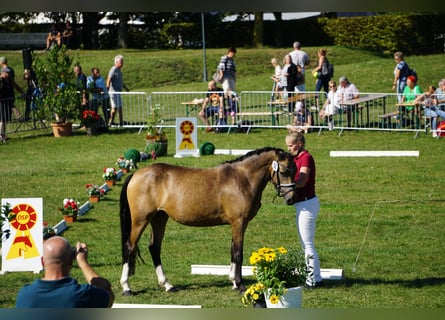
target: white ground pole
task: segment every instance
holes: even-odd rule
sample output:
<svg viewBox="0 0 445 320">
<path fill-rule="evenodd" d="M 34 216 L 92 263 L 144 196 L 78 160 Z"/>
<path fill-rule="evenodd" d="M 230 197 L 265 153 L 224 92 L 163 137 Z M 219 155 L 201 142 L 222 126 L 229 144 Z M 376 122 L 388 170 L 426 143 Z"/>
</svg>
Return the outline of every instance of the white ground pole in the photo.
<svg viewBox="0 0 445 320">
<path fill-rule="evenodd" d="M 191 265 L 191 274 L 212 275 L 222 275 L 229 276 L 230 266 L 220 265 Z M 344 280 L 344 271 L 341 269 L 321 269 L 321 275 L 322 279 L 327 280 Z M 243 276 L 253 276 L 253 267 L 249 266 L 242 266 L 242 272 Z"/>
<path fill-rule="evenodd" d="M 405 151 L 401 150 L 403 151 L 331 151 L 330 153 L 330 157 L 419 157 L 419 151 Z"/>
</svg>

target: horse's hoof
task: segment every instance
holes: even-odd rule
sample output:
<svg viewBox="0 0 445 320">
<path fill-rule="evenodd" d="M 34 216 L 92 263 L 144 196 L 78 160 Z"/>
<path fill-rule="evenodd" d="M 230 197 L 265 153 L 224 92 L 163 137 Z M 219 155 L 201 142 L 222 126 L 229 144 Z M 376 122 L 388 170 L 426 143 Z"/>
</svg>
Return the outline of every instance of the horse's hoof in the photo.
<svg viewBox="0 0 445 320">
<path fill-rule="evenodd" d="M 123 291 L 122 294 L 124 296 L 132 296 L 132 292 L 129 290 L 125 291 Z"/>
<path fill-rule="evenodd" d="M 166 291 L 171 293 L 178 292 L 178 289 L 176 287 L 172 286 L 170 289 L 166 290 Z"/>
</svg>

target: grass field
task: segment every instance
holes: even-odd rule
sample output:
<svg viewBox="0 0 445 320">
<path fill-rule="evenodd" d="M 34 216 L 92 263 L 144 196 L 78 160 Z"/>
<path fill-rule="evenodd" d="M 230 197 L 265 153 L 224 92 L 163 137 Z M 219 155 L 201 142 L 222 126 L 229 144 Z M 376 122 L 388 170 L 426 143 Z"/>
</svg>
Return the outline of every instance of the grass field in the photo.
<svg viewBox="0 0 445 320">
<path fill-rule="evenodd" d="M 407 133 L 347 132 L 341 137 L 332 132 L 326 132 L 319 136 L 312 134 L 307 135 L 307 147 L 314 155 L 317 165 L 317 190 L 321 203 L 316 237 L 322 268 L 340 268 L 345 270 L 346 281 L 328 283 L 328 288 L 305 292 L 304 308 L 379 307 L 387 308 L 400 307 L 436 308 L 444 306 L 444 226 L 443 208 L 445 201 L 441 187 L 444 175 L 441 171 L 445 154 L 442 141 L 421 134 L 417 139 Z M 229 264 L 230 231 L 228 227 L 204 228 L 184 227 L 174 222 L 169 223 L 163 249 L 163 260 L 166 272 L 172 283 L 182 289 L 176 294 L 165 293 L 158 287 L 148 253 L 145 249 L 149 233 L 145 233 L 140 243 L 147 265 L 139 264 L 135 276 L 129 279 L 136 296 L 121 297 L 119 281 L 121 271 L 118 208 L 121 182 L 97 205 L 63 234 L 73 242 L 81 239 L 90 245 L 90 261 L 100 274 L 112 280 L 118 303 L 187 304 L 199 304 L 207 308 L 242 307 L 239 294 L 230 290 L 231 285 L 226 277 L 190 275 L 190 264 Z M 44 219 L 54 226 L 62 217 L 58 210 L 64 197 L 73 197 L 82 202 L 88 199 L 83 188 L 86 183 L 102 183 L 102 168 L 114 165 L 115 160 L 128 148 L 144 148 L 144 138 L 135 131 L 115 128 L 113 133 L 87 138 L 81 133 L 66 139 L 56 139 L 50 136 L 15 138 L 1 146 L 2 164 L 0 171 L 2 178 L 2 197 L 44 197 Z M 293 207 L 284 206 L 281 199 L 274 199 L 274 190 L 270 184 L 265 191 L 260 212 L 247 229 L 245 247 L 246 260 L 252 250 L 264 246 L 297 246 Z M 284 130 L 255 130 L 249 134 L 199 134 L 199 142 L 210 141 L 218 148 L 235 148 L 248 149 L 266 146 L 284 147 Z M 330 150 L 420 150 L 419 158 L 330 158 Z M 0 307 L 13 307 L 16 291 L 24 284 L 33 280 L 35 275 L 26 272 L 5 274 L 1 278 Z M 168 156 L 157 160 L 181 165 L 206 167 L 215 165 L 233 157 L 229 156 L 210 156 L 198 158 L 173 158 L 174 146 L 170 143 Z M 75 268 L 72 275 L 82 280 L 79 270 Z"/>
<path fill-rule="evenodd" d="M 342 268 L 346 275 L 346 280 L 328 282 L 328 287 L 304 292 L 303 308 L 436 308 L 445 306 L 445 260 L 443 249 L 445 244 L 444 227 L 443 160 L 445 156 L 443 141 L 422 133 L 415 140 L 412 133 L 368 132 L 345 131 L 340 137 L 337 132 L 312 133 L 307 135 L 307 149 L 314 155 L 317 166 L 317 191 L 321 204 L 316 240 L 322 268 Z M 83 240 L 90 246 L 90 262 L 97 271 L 112 282 L 117 303 L 197 304 L 207 308 L 242 308 L 239 294 L 233 291 L 227 277 L 190 275 L 190 264 L 229 264 L 230 231 L 227 226 L 212 228 L 191 228 L 169 221 L 163 248 L 164 268 L 170 281 L 181 290 L 173 294 L 167 293 L 157 286 L 155 274 L 146 247 L 149 234 L 148 229 L 140 243 L 146 265 L 138 263 L 135 276 L 130 278 L 130 285 L 137 294 L 132 297 L 121 296 L 119 281 L 121 271 L 119 219 L 118 214 L 119 196 L 122 181 L 108 195 L 63 234 L 71 241 Z M 65 197 L 73 197 L 82 202 L 88 199 L 83 186 L 87 183 L 102 184 L 102 168 L 111 166 L 129 148 L 144 149 L 144 137 L 135 130 L 112 128 L 110 133 L 89 138 L 80 132 L 67 139 L 56 139 L 39 131 L 13 134 L 7 144 L 0 145 L 1 197 L 43 197 L 44 218 L 52 226 L 63 217 L 57 210 Z M 182 51 L 180 56 L 175 52 L 128 51 L 124 74 L 131 88 L 150 92 L 154 90 L 201 90 L 204 85 L 200 79 L 201 51 Z M 263 246 L 298 246 L 293 207 L 284 206 L 281 199 L 274 199 L 274 189 L 270 184 L 264 192 L 261 211 L 247 228 L 244 252 L 246 266 L 251 251 Z M 336 75 L 345 74 L 365 92 L 387 92 L 391 85 L 393 61 L 368 52 L 343 48 L 329 48 L 332 60 L 336 65 Z M 286 49 L 266 49 L 256 50 L 240 49 L 237 58 L 239 70 L 239 90 L 270 88 L 270 57 L 285 53 Z M 207 134 L 199 132 L 198 143 L 211 142 L 219 149 L 250 149 L 271 146 L 284 148 L 284 130 L 254 130 L 249 134 Z M 36 278 L 31 272 L 1 275 L 0 308 L 13 308 L 16 294 L 20 287 Z M 330 158 L 330 150 L 418 150 L 421 156 L 413 158 Z M 215 166 L 233 156 L 209 156 L 197 158 L 174 158 L 174 132 L 169 130 L 169 156 L 155 160 L 193 167 Z M 414 63 L 423 84 L 434 84 L 443 76 L 436 64 L 438 56 L 407 57 Z M 107 71 L 116 52 L 79 52 L 85 70 L 96 64 Z M 186 71 L 174 85 L 157 79 L 171 78 L 171 62 L 191 59 L 185 65 L 194 65 L 193 72 Z M 0 52 L 8 57 L 18 74 L 21 52 Z M 213 61 L 226 50 L 213 50 L 208 53 Z M 82 281 L 80 270 L 74 267 L 72 275 Z M 152 69 L 156 62 L 167 68 Z M 308 48 L 312 58 L 317 48 Z M 139 166 L 150 165 L 150 160 Z M 247 284 L 254 280 L 246 277 Z"/>
</svg>

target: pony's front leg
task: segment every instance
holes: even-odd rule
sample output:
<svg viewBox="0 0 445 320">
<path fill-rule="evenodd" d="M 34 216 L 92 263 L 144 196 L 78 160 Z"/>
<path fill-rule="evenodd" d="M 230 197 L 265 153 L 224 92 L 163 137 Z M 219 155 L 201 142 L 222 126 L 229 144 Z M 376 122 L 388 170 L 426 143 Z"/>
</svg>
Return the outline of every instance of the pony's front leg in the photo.
<svg viewBox="0 0 445 320">
<path fill-rule="evenodd" d="M 243 238 L 241 234 L 241 239 L 236 240 L 232 238 L 231 257 L 231 264 L 230 268 L 229 277 L 233 284 L 233 289 L 237 289 L 241 292 L 244 292 L 246 290 L 245 286 L 242 281 L 242 276 L 241 269 L 242 271 L 243 253 Z"/>
<path fill-rule="evenodd" d="M 163 270 L 162 265 L 159 265 L 155 267 L 155 271 L 158 279 L 158 283 L 159 285 L 164 287 L 167 292 L 173 292 L 177 291 L 175 287 L 171 284 L 168 281 L 165 275 Z"/>
</svg>

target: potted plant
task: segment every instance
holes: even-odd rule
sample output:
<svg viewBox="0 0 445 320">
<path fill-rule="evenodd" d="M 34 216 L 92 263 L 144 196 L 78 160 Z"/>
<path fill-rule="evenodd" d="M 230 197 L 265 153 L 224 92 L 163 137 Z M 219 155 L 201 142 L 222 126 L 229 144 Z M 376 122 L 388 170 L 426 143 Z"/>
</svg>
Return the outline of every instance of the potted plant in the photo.
<svg viewBox="0 0 445 320">
<path fill-rule="evenodd" d="M 81 125 L 83 125 L 84 126 L 86 130 L 87 136 L 91 136 L 95 134 L 100 118 L 100 117 L 96 111 L 87 109 L 82 112 L 81 117 Z"/>
<path fill-rule="evenodd" d="M 244 292 L 244 294 L 242 298 L 242 303 L 246 306 L 250 306 L 252 305 L 257 308 L 266 308 L 266 303 L 264 293 L 265 288 L 263 284 L 258 282 L 257 282 L 253 284 Z"/>
<path fill-rule="evenodd" d="M 159 104 L 151 107 L 148 118 L 147 123 L 148 129 L 146 139 L 146 145 L 145 152 L 152 154 L 152 150 L 158 156 L 163 156 L 167 155 L 168 144 L 168 140 L 166 135 L 162 128 L 157 128 L 163 121 L 161 112 L 161 108 Z"/>
<path fill-rule="evenodd" d="M 63 215 L 66 222 L 71 223 L 76 221 L 77 219 L 79 208 L 79 202 L 78 202 L 73 199 L 64 198 L 63 203 L 63 207 L 59 209 Z"/>
<path fill-rule="evenodd" d="M 86 189 L 86 193 L 88 194 L 90 203 L 91 202 L 98 202 L 103 195 L 104 195 L 105 191 L 98 186 L 96 185 L 91 184 L 87 184 L 85 185 Z"/>
<path fill-rule="evenodd" d="M 268 308 L 285 307 L 301 307 L 302 292 L 302 288 L 305 283 L 309 271 L 306 263 L 306 259 L 303 251 L 294 249 L 288 250 L 282 246 L 278 248 L 262 248 L 252 253 L 249 260 L 254 267 L 254 275 L 257 281 L 258 285 L 249 291 L 250 287 L 244 294 L 242 300 L 245 305 L 259 299 L 251 299 L 252 291 L 262 291 Z M 289 301 L 294 295 L 297 301 Z"/>
<path fill-rule="evenodd" d="M 104 180 L 105 180 L 109 187 L 114 186 L 117 179 L 117 173 L 115 169 L 116 168 L 109 167 L 111 168 L 104 168 L 103 171 L 104 172 L 103 175 Z"/>
<path fill-rule="evenodd" d="M 0 219 L 0 239 L 8 239 L 11 233 L 10 229 L 6 228 L 3 228 L 3 224 L 8 221 L 10 221 L 14 218 L 14 214 L 12 212 L 10 203 L 6 203 L 1 206 Z"/>
<path fill-rule="evenodd" d="M 45 118 L 52 121 L 53 132 L 55 136 L 59 136 L 59 129 L 64 128 L 68 130 L 68 135 L 72 134 L 72 121 L 80 116 L 81 106 L 81 96 L 76 85 L 72 70 L 73 59 L 68 54 L 65 46 L 59 47 L 55 46 L 42 56 L 34 54 L 32 66 L 39 84 L 41 93 L 41 97 L 36 100 L 37 108 L 36 112 L 41 120 Z"/>
<path fill-rule="evenodd" d="M 133 159 L 126 159 L 123 157 L 119 157 L 116 162 L 116 164 L 123 172 L 124 173 L 128 173 L 131 169 L 135 168 L 133 161 Z"/>
<path fill-rule="evenodd" d="M 43 223 L 43 240 L 46 240 L 51 237 L 56 235 L 56 230 L 45 221 Z"/>
</svg>

